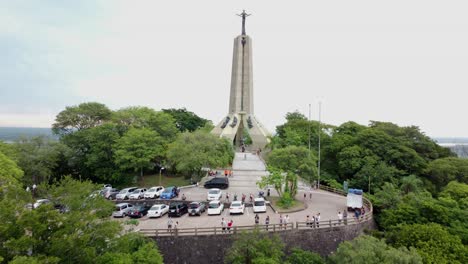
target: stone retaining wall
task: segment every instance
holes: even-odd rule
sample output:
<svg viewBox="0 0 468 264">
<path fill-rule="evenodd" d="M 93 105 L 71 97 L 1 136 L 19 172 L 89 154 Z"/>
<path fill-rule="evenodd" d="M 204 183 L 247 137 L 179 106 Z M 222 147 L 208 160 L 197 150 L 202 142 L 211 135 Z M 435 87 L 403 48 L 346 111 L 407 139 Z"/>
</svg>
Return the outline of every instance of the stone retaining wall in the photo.
<svg viewBox="0 0 468 264">
<path fill-rule="evenodd" d="M 208 235 L 205 236 L 154 237 L 154 239 L 158 245 L 160 251 L 164 257 L 164 263 L 194 263 L 206 264 L 223 263 L 223 259 L 226 252 L 231 246 L 235 238 L 235 235 Z M 293 230 L 276 232 L 285 244 L 287 252 L 296 247 L 306 250 L 313 251 L 323 256 L 327 256 L 335 251 L 340 243 L 347 240 L 351 240 L 361 234 L 366 230 L 375 229 L 375 222 L 372 220 L 358 224 L 336 227 L 306 230 Z"/>
</svg>

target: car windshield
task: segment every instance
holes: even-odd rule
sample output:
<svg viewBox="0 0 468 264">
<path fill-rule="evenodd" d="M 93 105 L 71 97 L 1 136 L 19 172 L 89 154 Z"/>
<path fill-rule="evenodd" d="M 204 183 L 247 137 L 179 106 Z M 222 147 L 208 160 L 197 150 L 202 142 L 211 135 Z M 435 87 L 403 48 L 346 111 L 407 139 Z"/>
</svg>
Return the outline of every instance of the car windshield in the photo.
<svg viewBox="0 0 468 264">
<path fill-rule="evenodd" d="M 139 189 L 135 190 L 131 193 L 133 194 L 137 194 L 141 192 L 141 190 Z"/>
<path fill-rule="evenodd" d="M 199 207 L 199 204 L 190 204 L 189 207 L 191 209 L 195 209 Z"/>
<path fill-rule="evenodd" d="M 128 189 L 124 189 L 119 192 L 120 194 L 124 194 L 128 192 Z"/>
<path fill-rule="evenodd" d="M 265 202 L 263 201 L 255 201 L 254 204 L 256 206 L 264 206 L 265 204 Z"/>
<path fill-rule="evenodd" d="M 159 210 L 161 206 L 159 205 L 153 205 L 150 210 Z"/>
<path fill-rule="evenodd" d="M 219 207 L 219 204 L 217 203 L 210 203 L 209 206 L 209 208 L 215 209 Z"/>
<path fill-rule="evenodd" d="M 209 194 L 219 194 L 220 191 L 218 190 L 211 190 L 210 189 Z"/>
<path fill-rule="evenodd" d="M 169 188 L 165 189 L 163 193 L 171 193 L 172 192 L 172 188 Z"/>
</svg>

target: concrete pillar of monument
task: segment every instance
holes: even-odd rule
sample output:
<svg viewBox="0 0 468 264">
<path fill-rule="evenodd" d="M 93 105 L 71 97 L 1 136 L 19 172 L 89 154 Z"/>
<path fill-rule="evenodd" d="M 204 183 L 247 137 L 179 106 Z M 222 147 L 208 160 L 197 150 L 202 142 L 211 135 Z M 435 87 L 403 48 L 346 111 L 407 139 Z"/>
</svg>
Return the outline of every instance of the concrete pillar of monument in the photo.
<svg viewBox="0 0 468 264">
<path fill-rule="evenodd" d="M 243 18 L 243 27 L 242 34 L 238 36 L 234 39 L 234 44 L 232 66 L 231 83 L 228 114 L 212 131 L 212 133 L 221 137 L 228 138 L 234 145 L 239 146 L 243 143 L 243 138 L 248 134 L 252 140 L 252 144 L 246 148 L 253 150 L 260 148 L 264 148 L 269 142 L 269 133 L 257 119 L 254 115 L 253 92 L 253 78 L 252 55 L 252 41 L 250 37 L 245 34 L 245 17 L 248 16 L 244 11 L 241 15 Z"/>
</svg>

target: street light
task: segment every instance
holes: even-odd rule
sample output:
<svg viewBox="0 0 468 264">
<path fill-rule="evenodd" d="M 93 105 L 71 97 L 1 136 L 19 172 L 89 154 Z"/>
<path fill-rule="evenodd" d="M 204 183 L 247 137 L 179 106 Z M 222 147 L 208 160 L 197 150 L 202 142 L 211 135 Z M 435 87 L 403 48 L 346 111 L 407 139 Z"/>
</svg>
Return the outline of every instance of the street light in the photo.
<svg viewBox="0 0 468 264">
<path fill-rule="evenodd" d="M 161 185 L 162 179 L 162 170 L 166 169 L 163 167 L 160 168 L 159 177 L 159 186 L 163 186 Z"/>
</svg>

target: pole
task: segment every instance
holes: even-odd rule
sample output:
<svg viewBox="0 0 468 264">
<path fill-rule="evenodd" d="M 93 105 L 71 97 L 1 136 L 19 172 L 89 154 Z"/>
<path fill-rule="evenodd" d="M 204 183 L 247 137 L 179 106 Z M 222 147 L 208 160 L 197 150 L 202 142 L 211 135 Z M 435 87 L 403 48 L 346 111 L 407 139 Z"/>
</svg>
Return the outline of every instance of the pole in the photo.
<svg viewBox="0 0 468 264">
<path fill-rule="evenodd" d="M 320 188 L 320 169 L 321 163 L 320 165 L 321 155 L 321 103 L 319 100 L 319 113 L 318 136 L 318 186 L 316 187 Z"/>
<path fill-rule="evenodd" d="M 310 159 L 311 145 L 311 104 L 309 104 L 309 108 L 308 125 L 308 150 L 309 148 L 308 156 Z M 310 183 L 312 187 L 312 185 L 313 175 L 311 175 L 310 179 Z"/>
</svg>

